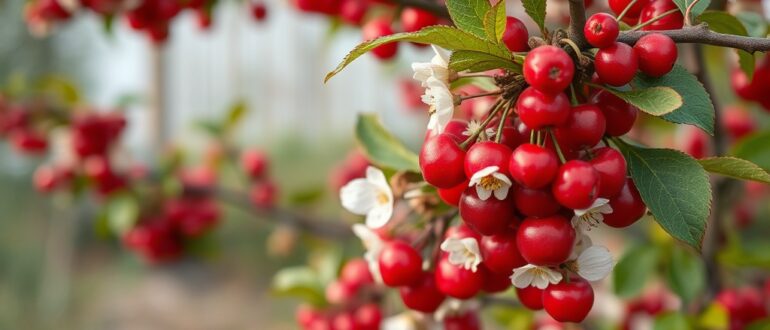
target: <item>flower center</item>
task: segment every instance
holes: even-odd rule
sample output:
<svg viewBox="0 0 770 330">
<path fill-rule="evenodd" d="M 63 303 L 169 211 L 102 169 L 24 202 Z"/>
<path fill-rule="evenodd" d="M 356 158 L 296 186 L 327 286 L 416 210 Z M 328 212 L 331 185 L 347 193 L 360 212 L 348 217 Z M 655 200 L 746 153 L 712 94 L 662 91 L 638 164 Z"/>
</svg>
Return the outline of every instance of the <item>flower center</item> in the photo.
<svg viewBox="0 0 770 330">
<path fill-rule="evenodd" d="M 491 175 L 489 175 L 482 178 L 481 179 L 478 184 L 480 186 L 484 189 L 493 191 L 499 189 L 503 187 L 504 182 Z"/>
<path fill-rule="evenodd" d="M 590 211 L 585 214 L 579 217 L 579 220 L 582 221 L 586 222 L 589 226 L 588 230 L 590 230 L 594 227 L 598 227 L 599 223 L 602 221 L 603 217 L 602 217 L 600 212 L 599 212 Z"/>
<path fill-rule="evenodd" d="M 377 202 L 381 205 L 383 205 L 388 204 L 389 200 L 389 198 L 387 194 L 381 191 L 377 193 Z"/>
</svg>

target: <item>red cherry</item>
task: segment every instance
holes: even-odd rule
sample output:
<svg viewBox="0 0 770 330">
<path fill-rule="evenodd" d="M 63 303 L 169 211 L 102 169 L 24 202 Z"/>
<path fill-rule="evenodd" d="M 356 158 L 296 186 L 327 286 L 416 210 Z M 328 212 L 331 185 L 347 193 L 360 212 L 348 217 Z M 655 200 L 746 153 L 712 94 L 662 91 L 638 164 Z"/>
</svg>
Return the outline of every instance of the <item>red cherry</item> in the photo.
<svg viewBox="0 0 770 330">
<path fill-rule="evenodd" d="M 543 290 L 533 286 L 530 286 L 523 289 L 519 288 L 516 288 L 516 293 L 518 298 L 522 305 L 531 310 L 539 310 L 543 309 Z"/>
<path fill-rule="evenodd" d="M 471 237 L 476 239 L 478 242 L 483 237 L 479 233 L 472 229 L 464 223 L 460 223 L 455 226 L 449 228 L 444 235 L 444 239 L 451 238 L 455 238 L 459 239 Z"/>
<path fill-rule="evenodd" d="M 336 304 L 343 304 L 348 302 L 352 300 L 355 296 L 357 292 L 356 288 L 344 282 L 340 281 L 333 281 L 326 287 L 325 294 L 326 299 L 329 303 Z"/>
<path fill-rule="evenodd" d="M 534 49 L 527 54 L 523 66 L 523 74 L 527 82 L 534 88 L 546 94 L 554 95 L 562 92 L 571 84 L 574 74 L 574 64 L 571 57 L 562 49 L 554 46 L 546 45 Z"/>
<path fill-rule="evenodd" d="M 295 315 L 296 320 L 299 325 L 304 328 L 308 328 L 314 322 L 319 319 L 322 319 L 323 317 L 322 313 L 310 305 L 302 304 L 297 309 Z"/>
<path fill-rule="evenodd" d="M 425 10 L 412 7 L 407 7 L 402 10 L 401 15 L 401 22 L 402 28 L 404 32 L 415 32 L 420 30 L 426 27 L 431 26 L 438 24 L 438 18 L 434 14 L 430 12 Z"/>
<path fill-rule="evenodd" d="M 37 155 L 43 153 L 48 147 L 48 142 L 42 134 L 27 128 L 20 129 L 17 129 L 11 132 L 10 137 L 10 141 L 15 150 L 23 154 L 32 155 Z"/>
<path fill-rule="evenodd" d="M 508 276 L 512 274 L 513 269 L 526 265 L 526 262 L 519 252 L 516 243 L 516 230 L 510 230 L 500 234 L 489 236 L 484 236 L 480 242 L 480 248 L 483 259 L 483 263 L 486 267 L 491 272 Z"/>
<path fill-rule="evenodd" d="M 448 296 L 460 299 L 468 299 L 476 295 L 482 289 L 483 285 L 484 277 L 481 271 L 474 272 L 470 270 L 450 264 L 446 256 L 441 256 L 436 264 L 435 277 L 435 281 L 439 291 Z"/>
<path fill-rule="evenodd" d="M 477 196 L 476 187 L 468 187 L 460 199 L 459 208 L 459 213 L 465 224 L 477 232 L 483 235 L 492 235 L 503 232 L 512 224 L 516 222 L 515 209 L 513 201 L 513 194 L 509 194 L 505 200 L 499 200 L 496 198 L 490 198 L 486 200 L 482 200 Z"/>
<path fill-rule="evenodd" d="M 497 166 L 501 173 L 508 175 L 508 164 L 511 153 L 511 149 L 502 144 L 490 141 L 485 141 L 474 144 L 468 151 L 465 156 L 465 160 L 464 165 L 465 173 L 468 178 L 472 177 L 475 173 L 488 167 Z"/>
<path fill-rule="evenodd" d="M 648 2 L 647 0 L 640 0 L 635 3 L 627 12 L 624 18 L 629 18 L 634 19 L 638 18 L 641 12 L 644 7 Z M 608 2 L 611 9 L 617 16 L 624 11 L 633 0 L 610 0 Z"/>
<path fill-rule="evenodd" d="M 593 307 L 594 299 L 594 293 L 590 284 L 584 280 L 576 278 L 568 282 L 565 280 L 558 284 L 548 286 L 543 293 L 543 304 L 547 313 L 556 320 L 560 322 L 573 322 L 578 323 L 583 321 Z"/>
<path fill-rule="evenodd" d="M 753 101 L 760 99 L 761 91 L 758 86 L 752 83 L 754 79 L 750 80 L 744 71 L 739 68 L 733 70 L 731 77 L 731 84 L 733 88 L 737 95 L 746 100 Z"/>
<path fill-rule="evenodd" d="M 756 130 L 756 122 L 746 110 L 739 107 L 733 106 L 725 109 L 722 121 L 727 131 L 733 139 L 739 139 L 750 134 Z"/>
<path fill-rule="evenodd" d="M 416 250 L 406 243 L 399 241 L 391 241 L 383 249 L 378 259 L 379 267 L 382 277 L 383 283 L 391 287 L 395 287 L 413 284 L 420 280 L 422 273 L 422 258 Z"/>
<path fill-rule="evenodd" d="M 529 38 L 528 31 L 525 24 L 515 17 L 509 16 L 506 19 L 506 27 L 502 39 L 503 42 L 511 52 L 523 52 L 529 50 L 528 41 Z"/>
<path fill-rule="evenodd" d="M 676 45 L 671 38 L 665 35 L 657 33 L 653 33 L 644 36 L 637 41 L 633 48 L 638 57 L 640 71 L 651 77 L 660 77 L 665 75 L 671 71 L 676 61 L 678 55 L 678 51 Z"/>
<path fill-rule="evenodd" d="M 633 126 L 638 114 L 638 109 L 612 94 L 602 90 L 593 95 L 591 102 L 599 107 L 602 111 L 606 120 L 606 134 L 610 136 L 621 136 L 629 132 Z"/>
<path fill-rule="evenodd" d="M 450 315 L 446 317 L 443 322 L 444 330 L 478 330 L 482 329 L 481 322 L 476 312 L 471 311 L 467 311 L 463 313 L 458 315 Z"/>
<path fill-rule="evenodd" d="M 645 6 L 639 17 L 639 24 L 645 23 L 667 12 L 678 8 L 674 2 L 670 0 L 653 0 Z M 642 31 L 669 30 L 677 30 L 682 28 L 684 20 L 682 13 L 680 11 L 676 11 L 646 26 L 642 27 Z"/>
<path fill-rule="evenodd" d="M 590 163 L 599 174 L 600 180 L 598 196 L 605 198 L 610 198 L 618 194 L 626 182 L 627 167 L 626 160 L 620 152 L 614 149 L 607 147 L 601 147 L 593 151 L 593 159 L 590 160 Z"/>
<path fill-rule="evenodd" d="M 252 204 L 259 208 L 269 209 L 275 206 L 278 195 L 278 188 L 272 181 L 266 180 L 267 181 L 256 182 L 251 188 L 249 195 L 250 200 Z"/>
<path fill-rule="evenodd" d="M 517 117 L 516 121 L 509 126 L 504 126 L 500 143 L 501 143 L 507 146 L 512 150 L 516 148 L 522 144 L 529 142 L 530 135 L 529 130 Z"/>
<path fill-rule="evenodd" d="M 365 260 L 359 258 L 348 261 L 343 267 L 340 274 L 340 281 L 354 288 L 359 288 L 366 285 L 373 284 L 374 280 L 370 272 L 368 264 Z"/>
<path fill-rule="evenodd" d="M 486 270 L 482 263 L 482 267 L 478 270 L 484 273 L 484 278 L 482 290 L 487 293 L 497 293 L 505 291 L 511 287 L 511 283 L 510 274 L 497 273 Z"/>
<path fill-rule="evenodd" d="M 610 199 L 609 204 L 612 208 L 613 212 L 609 214 L 604 214 L 603 219 L 604 223 L 612 227 L 619 228 L 623 228 L 631 225 L 640 219 L 645 215 L 647 208 L 632 180 L 628 178 L 619 193 Z"/>
<path fill-rule="evenodd" d="M 353 329 L 360 330 L 376 330 L 380 329 L 380 324 L 382 320 L 382 312 L 379 306 L 373 303 L 369 303 L 357 308 L 353 315 L 356 327 Z"/>
<path fill-rule="evenodd" d="M 570 108 L 570 104 L 567 96 L 563 93 L 559 93 L 554 96 L 546 94 L 532 87 L 528 87 L 519 96 L 516 107 L 521 120 L 525 125 L 531 129 L 539 129 L 563 124 L 568 119 Z"/>
<path fill-rule="evenodd" d="M 377 18 L 379 19 L 374 19 L 365 24 L 362 28 L 364 40 L 371 40 L 390 35 L 394 33 L 390 25 L 390 21 L 384 18 Z M 385 60 L 391 59 L 397 54 L 398 48 L 398 43 L 395 42 L 382 45 L 375 48 L 371 51 L 378 59 Z"/>
<path fill-rule="evenodd" d="M 555 198 L 561 205 L 571 209 L 584 209 L 589 207 L 594 202 L 598 195 L 598 190 L 600 182 L 600 177 L 598 173 L 591 164 L 580 160 L 571 160 L 561 166 L 553 183 L 552 188 L 552 192 Z"/>
<path fill-rule="evenodd" d="M 526 143 L 521 145 L 513 151 L 509 163 L 509 170 L 512 177 L 516 182 L 530 188 L 538 189 L 546 186 L 551 183 L 558 169 L 558 159 L 555 153 L 549 149 L 533 144 Z"/>
<path fill-rule="evenodd" d="M 152 263 L 159 263 L 172 261 L 181 256 L 182 250 L 182 242 L 175 232 L 172 224 L 159 218 L 154 218 L 150 219 L 144 219 L 136 226 L 127 232 L 124 237 L 124 241 L 127 247 L 141 254 L 144 259 Z"/>
<path fill-rule="evenodd" d="M 587 41 L 593 46 L 597 48 L 605 48 L 611 46 L 616 40 L 619 34 L 619 25 L 613 16 L 606 13 L 596 13 L 588 19 L 584 27 L 584 33 Z"/>
<path fill-rule="evenodd" d="M 606 126 L 606 121 L 602 112 L 596 105 L 585 104 L 573 107 L 567 121 L 562 125 L 558 126 L 554 132 L 561 147 L 576 150 L 592 147 L 598 143 L 605 134 Z"/>
<path fill-rule="evenodd" d="M 340 19 L 345 22 L 352 25 L 360 25 L 369 8 L 369 2 L 365 0 L 343 0 L 340 6 Z"/>
<path fill-rule="evenodd" d="M 466 180 L 465 171 L 465 162 L 466 154 L 451 135 L 445 134 L 440 134 L 426 140 L 421 150 L 419 157 L 419 162 L 425 181 L 439 188 L 452 188 Z"/>
<path fill-rule="evenodd" d="M 625 85 L 631 81 L 635 75 L 639 66 L 637 54 L 634 52 L 632 47 L 626 44 L 616 42 L 608 47 L 600 49 L 596 54 L 594 64 L 596 72 L 601 80 L 606 84 L 614 86 L 621 86 Z"/>
<path fill-rule="evenodd" d="M 539 189 L 533 189 L 520 186 L 516 186 L 513 191 L 514 201 L 517 210 L 522 214 L 529 217 L 547 217 L 555 214 L 561 209 L 561 205 L 555 200 L 549 188 Z"/>
<path fill-rule="evenodd" d="M 692 157 L 698 159 L 706 157 L 711 154 L 711 142 L 707 133 L 694 126 L 684 126 L 679 127 L 675 137 L 676 147 L 688 154 Z"/>
<path fill-rule="evenodd" d="M 404 286 L 399 289 L 399 292 L 404 305 L 413 310 L 425 313 L 434 313 L 445 299 L 445 295 L 438 290 L 433 273 L 426 272 L 422 274 L 421 278 L 416 284 L 409 286 Z"/>
<path fill-rule="evenodd" d="M 253 17 L 256 21 L 260 22 L 265 20 L 267 15 L 267 8 L 264 2 L 259 1 L 251 4 L 251 12 Z"/>
<path fill-rule="evenodd" d="M 452 188 L 445 189 L 441 188 L 437 188 L 439 196 L 443 201 L 449 205 L 454 206 L 458 206 L 461 197 L 463 192 L 465 191 L 468 186 L 468 181 L 466 181 Z"/>
<path fill-rule="evenodd" d="M 576 233 L 569 220 L 559 215 L 539 219 L 535 218 L 527 218 L 521 224 L 517 232 L 516 239 L 518 249 L 524 259 L 529 263 L 534 265 L 551 266 L 559 265 L 564 262 L 570 257 L 576 236 Z"/>
<path fill-rule="evenodd" d="M 266 174 L 268 166 L 267 155 L 261 151 L 255 150 L 244 150 L 241 155 L 241 166 L 244 172 L 248 174 L 252 179 L 257 179 L 261 178 Z"/>
</svg>

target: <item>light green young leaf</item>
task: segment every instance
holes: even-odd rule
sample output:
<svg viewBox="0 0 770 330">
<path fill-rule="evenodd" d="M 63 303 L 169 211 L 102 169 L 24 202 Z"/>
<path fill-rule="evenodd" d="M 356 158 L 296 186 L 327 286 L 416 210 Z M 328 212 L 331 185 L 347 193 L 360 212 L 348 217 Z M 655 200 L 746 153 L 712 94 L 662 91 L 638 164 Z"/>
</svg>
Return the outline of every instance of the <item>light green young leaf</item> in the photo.
<svg viewBox="0 0 770 330">
<path fill-rule="evenodd" d="M 691 4 L 695 3 L 691 11 L 691 16 L 690 18 L 694 20 L 696 18 L 708 8 L 711 0 L 673 0 L 684 16 L 686 13 L 687 9 Z"/>
<path fill-rule="evenodd" d="M 474 51 L 460 50 L 462 51 L 456 51 L 451 55 L 449 63 L 449 68 L 457 72 L 467 71 L 472 72 L 480 72 L 500 68 L 514 72 L 521 73 L 522 68 L 520 64 L 514 62 L 510 59 L 501 58 L 490 54 Z"/>
<path fill-rule="evenodd" d="M 370 161 L 379 166 L 395 170 L 408 170 L 414 172 L 420 172 L 418 157 L 416 154 L 408 149 L 389 132 L 384 128 L 376 114 L 359 114 L 355 130 L 357 141 Z"/>
<path fill-rule="evenodd" d="M 484 26 L 487 40 L 494 41 L 499 43 L 502 39 L 506 26 L 506 12 L 505 1 L 501 0 L 486 13 L 484 20 Z"/>
<path fill-rule="evenodd" d="M 757 165 L 766 171 L 770 171 L 770 142 L 770 131 L 763 131 L 751 135 L 740 140 L 735 146 L 732 153 L 735 157 L 747 160 Z"/>
<path fill-rule="evenodd" d="M 618 262 L 613 270 L 613 278 L 614 292 L 621 297 L 634 297 L 642 290 L 651 274 L 655 271 L 658 260 L 658 252 L 655 246 L 651 245 L 638 245 L 627 251 Z"/>
<path fill-rule="evenodd" d="M 546 8 L 546 0 L 522 0 L 525 11 L 532 20 L 536 23 L 540 30 L 542 34 L 546 34 L 545 24 Z"/>
<path fill-rule="evenodd" d="M 311 268 L 303 266 L 282 269 L 274 275 L 272 283 L 272 290 L 274 294 L 285 296 L 290 296 L 297 297 L 309 302 L 314 305 L 321 306 L 325 304 L 324 289 L 323 285 L 316 271 Z"/>
<path fill-rule="evenodd" d="M 241 100 L 232 105 L 228 111 L 223 123 L 223 127 L 226 131 L 230 131 L 239 125 L 246 116 L 248 112 L 248 106 L 245 102 Z"/>
<path fill-rule="evenodd" d="M 110 197 L 106 205 L 106 215 L 109 227 L 112 232 L 118 235 L 122 235 L 134 226 L 138 219 L 140 214 L 140 208 L 138 200 L 132 195 L 126 193 L 122 193 L 117 195 Z"/>
<path fill-rule="evenodd" d="M 600 86 L 602 88 L 627 102 L 642 111 L 654 116 L 662 116 L 668 114 L 681 107 L 683 103 L 683 99 L 673 88 L 660 86 L 623 91 L 611 88 Z"/>
<path fill-rule="evenodd" d="M 709 172 L 743 180 L 748 180 L 761 182 L 770 184 L 770 174 L 755 164 L 747 160 L 733 157 L 713 157 L 698 160 L 705 170 Z"/>
<path fill-rule="evenodd" d="M 686 316 L 678 312 L 667 312 L 669 313 L 662 314 L 656 318 L 653 326 L 653 330 L 681 330 L 692 329 Z"/>
<path fill-rule="evenodd" d="M 709 305 L 701 314 L 698 318 L 698 326 L 705 329 L 725 329 L 729 327 L 729 316 L 725 308 L 721 304 L 714 302 Z"/>
<path fill-rule="evenodd" d="M 486 38 L 486 34 L 484 21 L 487 14 L 490 10 L 491 6 L 488 0 L 446 0 L 446 5 L 452 20 L 458 28 L 464 31 L 469 32 L 480 38 Z"/>
<path fill-rule="evenodd" d="M 686 303 L 693 301 L 702 291 L 705 286 L 705 266 L 701 258 L 695 255 L 681 247 L 674 245 L 671 251 L 666 277 L 669 288 L 681 298 Z"/>
</svg>

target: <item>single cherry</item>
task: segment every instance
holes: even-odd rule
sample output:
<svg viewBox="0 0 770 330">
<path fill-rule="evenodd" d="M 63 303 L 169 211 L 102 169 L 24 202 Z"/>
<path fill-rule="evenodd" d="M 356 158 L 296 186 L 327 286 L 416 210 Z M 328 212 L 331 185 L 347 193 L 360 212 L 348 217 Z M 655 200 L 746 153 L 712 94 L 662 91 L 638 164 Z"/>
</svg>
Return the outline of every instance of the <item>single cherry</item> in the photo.
<svg viewBox="0 0 770 330">
<path fill-rule="evenodd" d="M 625 85 L 631 81 L 635 75 L 639 66 L 637 54 L 634 52 L 632 47 L 626 44 L 616 42 L 608 47 L 600 49 L 596 54 L 594 64 L 596 72 L 600 79 L 606 84 L 614 86 L 621 86 Z"/>
<path fill-rule="evenodd" d="M 511 153 L 511 149 L 505 145 L 491 141 L 485 141 L 474 144 L 472 147 L 471 146 L 465 156 L 464 166 L 465 174 L 470 179 L 475 173 L 488 167 L 494 166 L 498 167 L 501 173 L 508 175 L 508 164 Z"/>
<path fill-rule="evenodd" d="M 644 36 L 637 41 L 633 48 L 638 57 L 640 71 L 651 77 L 662 77 L 672 70 L 678 55 L 678 51 L 676 45 L 670 37 L 659 33 L 653 33 Z"/>
<path fill-rule="evenodd" d="M 613 16 L 606 13 L 595 13 L 586 22 L 584 29 L 584 33 L 587 41 L 593 46 L 597 48 L 605 48 L 611 46 L 616 40 L 619 34 L 619 25 Z"/>
<path fill-rule="evenodd" d="M 596 148 L 592 153 L 593 157 L 589 162 L 599 174 L 600 180 L 598 196 L 605 198 L 611 198 L 618 194 L 623 187 L 626 181 L 627 171 L 627 164 L 625 159 L 619 151 L 608 147 Z"/>
<path fill-rule="evenodd" d="M 515 186 L 513 193 L 515 206 L 518 211 L 525 216 L 532 217 L 547 217 L 555 214 L 561 209 L 561 205 L 554 199 L 550 189 L 546 188 L 540 189 L 533 189 L 522 186 Z"/>
<path fill-rule="evenodd" d="M 364 40 L 372 40 L 393 34 L 394 32 L 390 25 L 390 20 L 383 18 L 377 18 L 379 19 L 374 19 L 366 23 L 362 28 Z M 393 42 L 376 47 L 371 51 L 378 59 L 385 60 L 393 58 L 398 53 L 398 43 Z"/>
<path fill-rule="evenodd" d="M 465 224 L 477 232 L 483 235 L 492 235 L 504 232 L 509 226 L 517 221 L 515 214 L 515 207 L 513 201 L 513 194 L 509 193 L 505 200 L 499 200 L 496 198 L 490 198 L 486 200 L 481 200 L 476 191 L 476 187 L 468 187 L 461 197 L 459 204 L 459 213 Z"/>
<path fill-rule="evenodd" d="M 480 242 L 480 248 L 484 265 L 491 272 L 508 276 L 512 274 L 513 269 L 526 265 L 526 262 L 518 251 L 516 240 L 516 230 L 511 229 L 503 233 L 490 236 L 484 236 Z"/>
<path fill-rule="evenodd" d="M 529 38 L 528 31 L 525 24 L 515 17 L 509 16 L 506 19 L 506 27 L 502 39 L 503 42 L 511 52 L 523 52 L 529 50 L 528 41 Z"/>
<path fill-rule="evenodd" d="M 556 320 L 560 322 L 573 322 L 578 323 L 583 321 L 593 307 L 594 299 L 594 293 L 592 287 L 587 281 L 578 278 L 574 278 L 569 281 L 565 280 L 558 284 L 549 285 L 543 292 L 543 305 L 547 313 Z"/>
<path fill-rule="evenodd" d="M 638 109 L 609 92 L 601 90 L 595 93 L 592 98 L 591 102 L 597 105 L 603 112 L 606 122 L 606 134 L 610 136 L 621 136 L 629 132 L 633 126 L 638 115 Z"/>
<path fill-rule="evenodd" d="M 425 181 L 439 188 L 452 188 L 465 181 L 466 179 L 464 167 L 466 154 L 452 136 L 447 134 L 439 134 L 426 140 L 421 150 L 419 157 L 419 162 Z"/>
<path fill-rule="evenodd" d="M 466 311 L 460 314 L 454 314 L 446 316 L 443 321 L 443 330 L 481 330 L 482 328 L 481 322 L 476 311 Z"/>
<path fill-rule="evenodd" d="M 563 49 L 553 46 L 548 45 L 538 47 L 529 52 L 526 57 L 523 66 L 523 74 L 527 82 L 534 88 L 546 94 L 553 95 L 561 93 L 569 86 L 573 79 L 575 70 L 573 60 Z"/>
<path fill-rule="evenodd" d="M 525 143 L 516 148 L 511 155 L 508 168 L 512 178 L 518 183 L 530 188 L 538 189 L 546 186 L 551 183 L 558 169 L 558 159 L 555 153 L 549 149 L 533 144 Z"/>
<path fill-rule="evenodd" d="M 531 129 L 538 129 L 561 125 L 568 119 L 570 108 L 569 98 L 563 93 L 559 93 L 555 95 L 550 95 L 542 92 L 532 87 L 528 87 L 519 96 L 516 107 L 521 120 L 525 125 Z"/>
<path fill-rule="evenodd" d="M 355 288 L 359 288 L 366 285 L 373 284 L 374 280 L 369 268 L 368 263 L 363 259 L 357 258 L 348 261 L 343 267 L 340 274 L 340 281 L 341 281 Z"/>
<path fill-rule="evenodd" d="M 576 233 L 569 220 L 559 215 L 543 218 L 528 218 L 523 221 L 517 230 L 516 241 L 518 249 L 524 259 L 531 264 L 545 266 L 553 266 L 558 265 L 564 262 L 570 257 L 576 237 Z"/>
<path fill-rule="evenodd" d="M 519 288 L 516 288 L 516 293 L 518 298 L 522 305 L 531 310 L 539 310 L 543 309 L 543 290 L 533 286 L 530 286 L 523 289 Z"/>
<path fill-rule="evenodd" d="M 405 306 L 413 310 L 425 313 L 434 313 L 445 299 L 445 295 L 437 289 L 435 279 L 435 275 L 432 273 L 424 272 L 417 283 L 410 286 L 404 286 L 399 289 L 400 296 Z"/>
<path fill-rule="evenodd" d="M 391 287 L 411 285 L 419 281 L 422 275 L 422 259 L 418 252 L 407 243 L 400 241 L 390 241 L 383 249 L 378 259 L 379 267 L 383 283 Z"/>
<path fill-rule="evenodd" d="M 558 126 L 554 132 L 561 147 L 576 150 L 593 147 L 599 142 L 604 135 L 606 130 L 606 120 L 600 108 L 594 105 L 588 104 L 573 107 L 567 120 L 564 124 Z"/>
<path fill-rule="evenodd" d="M 667 12 L 671 11 L 678 8 L 674 2 L 670 0 L 651 0 L 643 9 L 639 17 L 639 23 L 642 24 L 652 20 Z M 642 28 L 643 31 L 670 30 L 677 30 L 682 28 L 684 20 L 683 15 L 681 11 L 675 11 Z"/>
<path fill-rule="evenodd" d="M 458 206 L 461 197 L 463 192 L 465 191 L 469 184 L 467 180 L 466 181 L 454 187 L 450 188 L 438 188 L 438 194 L 442 201 L 449 205 L 454 206 Z"/>
<path fill-rule="evenodd" d="M 459 299 L 468 299 L 476 295 L 482 289 L 483 285 L 484 277 L 481 271 L 474 272 L 470 270 L 451 264 L 446 256 L 441 256 L 436 264 L 435 277 L 435 281 L 439 291 L 448 296 Z"/>
<path fill-rule="evenodd" d="M 640 219 L 645 215 L 647 208 L 632 180 L 628 178 L 619 193 L 610 199 L 609 205 L 614 209 L 612 213 L 604 215 L 603 222 L 609 226 L 617 228 L 623 228 L 631 225 Z"/>
<path fill-rule="evenodd" d="M 411 7 L 405 7 L 401 13 L 401 24 L 404 32 L 416 32 L 426 27 L 438 24 L 439 21 L 437 16 L 430 12 L 422 9 Z"/>
<path fill-rule="evenodd" d="M 556 200 L 562 205 L 571 209 L 584 209 L 589 207 L 595 200 L 598 196 L 598 190 L 600 182 L 600 176 L 590 163 L 579 160 L 571 160 L 564 164 L 560 167 L 552 186 L 552 192 Z"/>
</svg>

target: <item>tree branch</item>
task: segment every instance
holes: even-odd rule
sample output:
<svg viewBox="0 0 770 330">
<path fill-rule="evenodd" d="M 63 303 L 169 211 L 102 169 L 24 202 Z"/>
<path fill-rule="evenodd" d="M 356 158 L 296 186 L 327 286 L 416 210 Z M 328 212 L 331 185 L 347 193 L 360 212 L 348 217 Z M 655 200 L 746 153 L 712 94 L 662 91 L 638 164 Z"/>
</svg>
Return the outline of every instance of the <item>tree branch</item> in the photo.
<svg viewBox="0 0 770 330">
<path fill-rule="evenodd" d="M 570 39 L 574 42 L 582 49 L 586 49 L 589 45 L 585 38 L 583 30 L 586 22 L 586 16 L 584 0 L 569 0 L 570 22 L 568 33 Z"/>
<path fill-rule="evenodd" d="M 761 51 L 765 52 L 770 51 L 770 38 L 758 38 L 732 35 L 719 33 L 709 30 L 707 24 L 703 23 L 698 25 L 675 30 L 653 31 L 625 31 L 621 32 L 617 40 L 624 43 L 632 45 L 645 35 L 653 33 L 660 33 L 671 37 L 674 42 L 679 43 L 692 43 L 703 44 L 740 49 L 752 53 L 757 51 Z M 574 1 L 570 0 L 570 4 Z"/>
<path fill-rule="evenodd" d="M 435 15 L 439 17 L 450 18 L 450 16 L 446 6 L 432 0 L 395 0 L 394 2 L 401 6 L 419 8 L 431 12 Z"/>
</svg>

